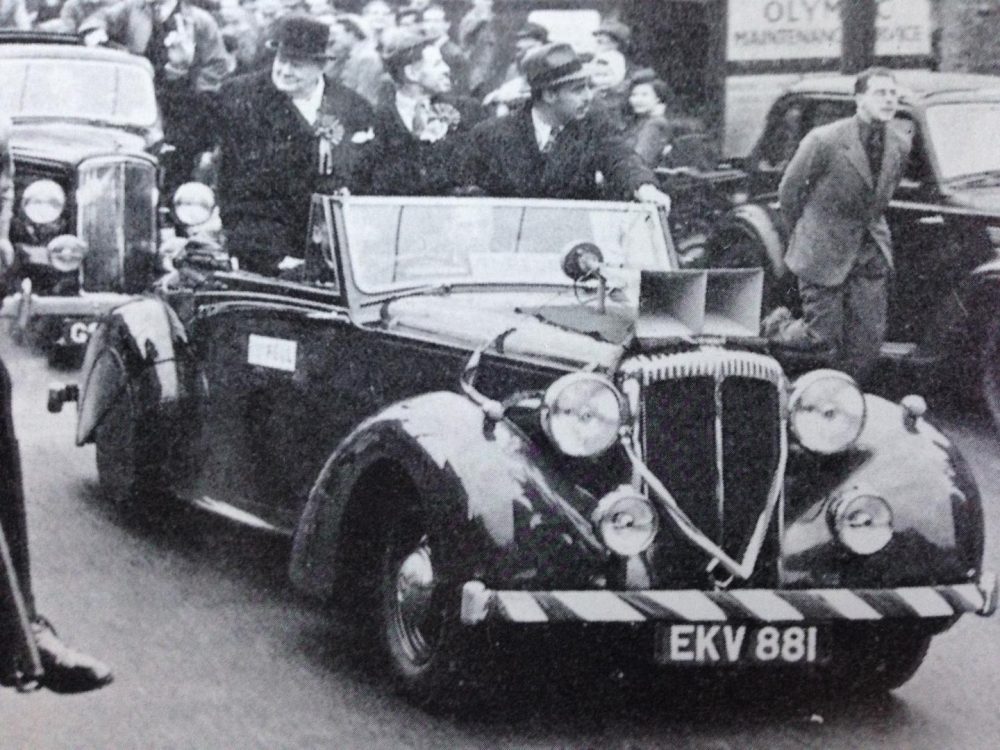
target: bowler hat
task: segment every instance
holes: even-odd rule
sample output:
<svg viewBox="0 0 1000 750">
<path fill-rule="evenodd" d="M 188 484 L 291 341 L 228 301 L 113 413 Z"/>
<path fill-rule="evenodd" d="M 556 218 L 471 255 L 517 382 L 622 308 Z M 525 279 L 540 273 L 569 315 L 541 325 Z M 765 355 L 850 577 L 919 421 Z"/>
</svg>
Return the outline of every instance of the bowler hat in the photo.
<svg viewBox="0 0 1000 750">
<path fill-rule="evenodd" d="M 627 47 L 631 39 L 631 32 L 628 26 L 618 21 L 612 20 L 606 20 L 592 33 L 595 35 L 602 34 L 610 37 L 616 40 L 621 47 Z"/>
<path fill-rule="evenodd" d="M 551 43 L 530 50 L 525 56 L 521 64 L 521 70 L 532 90 L 540 90 L 588 78 L 588 73 L 584 69 L 582 61 L 571 45 L 564 43 Z"/>
<path fill-rule="evenodd" d="M 330 33 L 329 27 L 323 22 L 302 14 L 290 14 L 279 21 L 274 37 L 267 42 L 267 47 L 276 51 L 279 56 L 284 58 L 322 60 L 328 59 L 327 49 Z"/>
<path fill-rule="evenodd" d="M 527 22 L 515 33 L 515 38 L 520 39 L 535 39 L 544 44 L 548 42 L 548 32 L 545 27 L 537 23 Z"/>
</svg>

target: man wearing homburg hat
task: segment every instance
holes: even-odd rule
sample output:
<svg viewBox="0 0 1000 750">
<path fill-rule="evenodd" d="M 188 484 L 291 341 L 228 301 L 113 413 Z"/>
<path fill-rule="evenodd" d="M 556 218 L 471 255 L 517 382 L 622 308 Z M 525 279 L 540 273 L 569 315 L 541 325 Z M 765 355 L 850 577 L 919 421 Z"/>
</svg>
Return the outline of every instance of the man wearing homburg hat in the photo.
<svg viewBox="0 0 1000 750">
<path fill-rule="evenodd" d="M 655 202 L 669 208 L 670 198 L 657 189 L 655 175 L 615 132 L 612 125 L 602 113 L 590 110 L 592 95 L 582 62 L 570 45 L 558 43 L 545 45 L 529 52 L 522 63 L 522 70 L 531 89 L 531 100 L 505 117 L 479 124 L 474 130 L 463 173 L 465 181 L 494 196 L 581 199 L 632 199 Z"/>
<path fill-rule="evenodd" d="M 389 29 L 384 36 L 382 54 L 393 83 L 392 93 L 384 98 L 375 111 L 375 136 L 371 151 L 371 189 L 373 193 L 385 195 L 441 195 L 462 184 L 458 167 L 472 127 L 485 116 L 476 100 L 451 94 L 452 84 L 450 70 L 433 38 L 407 29 Z"/>
<path fill-rule="evenodd" d="M 221 96 L 222 145 L 218 187 L 220 208 L 229 252 L 238 258 L 242 269 L 274 275 L 286 258 L 301 258 L 306 236 L 311 194 L 346 188 L 358 193 L 367 187 L 360 169 L 364 151 L 373 136 L 372 108 L 364 98 L 324 75 L 329 28 L 326 24 L 304 15 L 288 15 L 277 26 L 275 38 L 267 43 L 277 52 L 271 68 L 233 79 L 224 86 Z"/>
</svg>

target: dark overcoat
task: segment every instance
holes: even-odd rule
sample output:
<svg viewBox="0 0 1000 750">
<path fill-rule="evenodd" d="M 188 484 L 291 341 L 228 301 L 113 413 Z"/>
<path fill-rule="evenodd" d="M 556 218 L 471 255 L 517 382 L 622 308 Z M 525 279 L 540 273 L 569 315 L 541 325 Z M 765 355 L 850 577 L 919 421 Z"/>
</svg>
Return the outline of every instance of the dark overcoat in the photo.
<svg viewBox="0 0 1000 750">
<path fill-rule="evenodd" d="M 472 130 L 463 176 L 468 185 L 475 185 L 491 196 L 579 199 L 608 199 L 631 200 L 636 189 L 643 184 L 656 184 L 654 174 L 613 128 L 612 124 L 598 112 L 591 111 L 581 119 L 570 122 L 557 136 L 550 151 L 543 154 L 537 146 L 529 103 L 505 117 L 481 123 Z M 596 178 L 597 172 L 603 176 L 603 187 Z"/>
<path fill-rule="evenodd" d="M 363 192 L 367 189 L 360 167 L 364 153 L 374 136 L 372 109 L 362 96 L 327 78 L 319 115 L 328 122 L 336 122 L 340 140 L 332 149 L 333 172 L 327 176 L 319 175 L 319 139 L 314 128 L 305 120 L 290 98 L 274 88 L 270 68 L 233 79 L 224 86 L 220 96 L 221 155 L 218 180 L 218 197 L 223 224 L 231 238 L 234 230 L 243 242 L 256 245 L 258 240 L 284 245 L 273 250 L 273 255 L 300 255 L 306 232 L 312 192 L 330 192 L 345 187 L 354 192 Z M 267 237 L 248 236 L 240 227 L 256 226 L 249 234 L 269 233 Z"/>
<path fill-rule="evenodd" d="M 371 192 L 381 195 L 443 195 L 462 184 L 460 168 L 464 161 L 472 127 L 484 118 L 485 113 L 476 100 L 465 97 L 432 97 L 432 106 L 446 105 L 456 114 L 459 120 L 450 126 L 445 136 L 434 142 L 420 141 L 404 124 L 396 106 L 394 96 L 385 96 L 375 112 L 375 136 L 370 153 Z"/>
<path fill-rule="evenodd" d="M 901 124 L 892 123 L 887 128 L 879 177 L 876 185 L 860 135 L 859 120 L 851 116 L 814 129 L 803 139 L 784 174 L 779 187 L 779 197 L 783 218 L 792 231 L 784 262 L 799 279 L 819 286 L 832 287 L 841 285 L 857 261 L 867 235 L 877 244 L 889 266 L 893 267 L 890 230 L 884 214 L 901 177 L 910 147 L 910 135 Z"/>
</svg>

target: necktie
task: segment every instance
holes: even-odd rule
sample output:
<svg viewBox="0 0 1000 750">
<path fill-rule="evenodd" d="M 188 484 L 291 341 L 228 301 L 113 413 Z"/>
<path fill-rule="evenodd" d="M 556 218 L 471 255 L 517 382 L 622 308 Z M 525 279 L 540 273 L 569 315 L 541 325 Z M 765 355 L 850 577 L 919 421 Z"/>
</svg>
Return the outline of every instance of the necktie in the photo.
<svg viewBox="0 0 1000 750">
<path fill-rule="evenodd" d="M 550 132 L 549 136 L 545 143 L 540 150 L 542 154 L 549 154 L 553 148 L 557 137 L 560 131 L 554 128 Z"/>
<path fill-rule="evenodd" d="M 430 111 L 429 104 L 426 100 L 421 100 L 415 107 L 412 125 L 412 133 L 419 138 L 423 132 L 427 125 Z"/>
<path fill-rule="evenodd" d="M 872 176 L 873 184 L 877 184 L 879 179 L 881 164 L 884 148 L 885 125 L 881 123 L 873 123 L 870 129 L 866 144 L 866 151 Z"/>
</svg>

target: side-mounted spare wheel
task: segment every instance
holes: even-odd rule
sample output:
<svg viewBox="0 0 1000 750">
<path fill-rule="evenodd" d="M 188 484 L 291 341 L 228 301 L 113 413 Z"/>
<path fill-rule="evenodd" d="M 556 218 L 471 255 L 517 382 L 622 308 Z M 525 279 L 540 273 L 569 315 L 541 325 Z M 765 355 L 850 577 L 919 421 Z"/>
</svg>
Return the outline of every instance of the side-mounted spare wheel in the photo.
<svg viewBox="0 0 1000 750">
<path fill-rule="evenodd" d="M 724 223 L 708 241 L 707 256 L 708 266 L 712 268 L 761 268 L 764 272 L 764 280 L 762 304 L 762 315 L 781 305 L 787 306 L 792 302 L 794 289 L 792 274 L 787 272 L 780 274 L 776 271 L 774 260 L 769 256 L 764 240 L 755 228 L 746 222 L 738 220 Z M 779 241 L 776 236 L 773 241 Z"/>
</svg>

